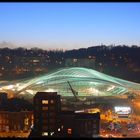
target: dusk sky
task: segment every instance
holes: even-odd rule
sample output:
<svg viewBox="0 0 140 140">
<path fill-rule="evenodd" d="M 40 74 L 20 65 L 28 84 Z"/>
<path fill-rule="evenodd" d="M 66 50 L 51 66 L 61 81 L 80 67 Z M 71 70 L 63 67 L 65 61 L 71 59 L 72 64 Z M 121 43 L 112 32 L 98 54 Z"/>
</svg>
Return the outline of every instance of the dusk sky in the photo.
<svg viewBox="0 0 140 140">
<path fill-rule="evenodd" d="M 5 41 L 12 45 L 8 45 L 12 47 L 17 46 L 25 46 L 28 48 L 34 47 L 38 47 L 44 49 L 71 49 L 86 48 L 92 46 L 103 44 L 108 45 L 112 44 L 119 45 L 140 45 L 140 3 L 49 3 L 0 3 L 0 47 L 3 47 L 4 43 L 1 42 Z"/>
</svg>

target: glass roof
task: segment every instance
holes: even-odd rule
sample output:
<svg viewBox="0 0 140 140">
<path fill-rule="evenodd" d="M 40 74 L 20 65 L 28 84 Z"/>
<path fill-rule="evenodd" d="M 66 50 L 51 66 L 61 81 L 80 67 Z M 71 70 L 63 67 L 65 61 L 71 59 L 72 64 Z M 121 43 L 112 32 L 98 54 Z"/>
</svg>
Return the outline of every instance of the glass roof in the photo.
<svg viewBox="0 0 140 140">
<path fill-rule="evenodd" d="M 25 96 L 29 94 L 30 95 L 34 96 L 35 93 L 39 91 L 55 91 L 59 94 L 63 96 L 73 96 L 72 90 L 71 90 L 70 86 L 77 92 L 78 92 L 78 96 L 114 96 L 127 93 L 127 92 L 132 91 L 140 91 L 140 84 L 132 82 L 118 78 L 107 75 L 91 69 L 79 67 L 73 67 L 69 68 L 65 68 L 59 69 L 52 73 L 49 73 L 45 75 L 39 76 L 35 78 L 25 80 L 21 80 L 4 83 L 1 85 L 0 89 L 4 91 L 12 90 L 17 94 L 22 94 Z M 69 81 L 70 85 L 68 84 Z"/>
</svg>

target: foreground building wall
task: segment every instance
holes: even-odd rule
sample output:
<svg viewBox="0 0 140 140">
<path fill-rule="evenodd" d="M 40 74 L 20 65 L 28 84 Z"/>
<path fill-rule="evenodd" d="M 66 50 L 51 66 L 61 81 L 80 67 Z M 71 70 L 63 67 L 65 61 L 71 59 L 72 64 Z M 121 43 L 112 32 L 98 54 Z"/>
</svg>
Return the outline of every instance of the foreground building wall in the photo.
<svg viewBox="0 0 140 140">
<path fill-rule="evenodd" d="M 72 111 L 62 111 L 59 116 L 60 122 L 58 129 L 58 136 L 63 137 L 90 137 L 90 138 L 95 136 L 99 136 L 100 132 L 100 114 L 99 112 L 93 113 L 76 113 Z"/>
<path fill-rule="evenodd" d="M 28 111 L 14 112 L 4 111 L 0 111 L 0 132 L 7 131 L 5 132 L 16 131 L 30 131 L 33 124 L 33 113 L 32 111 Z"/>
</svg>

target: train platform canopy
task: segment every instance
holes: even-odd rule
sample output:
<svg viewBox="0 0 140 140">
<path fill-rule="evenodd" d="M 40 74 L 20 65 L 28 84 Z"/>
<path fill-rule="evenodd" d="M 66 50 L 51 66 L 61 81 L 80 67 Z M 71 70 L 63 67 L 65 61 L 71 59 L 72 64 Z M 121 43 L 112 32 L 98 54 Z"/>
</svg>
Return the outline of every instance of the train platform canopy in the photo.
<svg viewBox="0 0 140 140">
<path fill-rule="evenodd" d="M 71 90 L 76 91 L 78 97 L 79 96 L 118 96 L 123 95 L 129 92 L 140 92 L 140 84 L 132 82 L 118 78 L 111 76 L 105 74 L 91 69 L 80 67 L 71 67 L 67 68 L 62 68 L 57 70 L 50 73 L 45 74 L 41 76 L 38 76 L 34 78 L 20 80 L 8 82 L 4 82 L 0 85 L 0 89 L 1 91 L 10 92 L 10 91 L 16 94 L 17 95 L 21 95 L 27 97 L 31 97 L 31 98 L 39 91 L 51 92 L 56 92 L 62 96 L 74 96 Z"/>
</svg>

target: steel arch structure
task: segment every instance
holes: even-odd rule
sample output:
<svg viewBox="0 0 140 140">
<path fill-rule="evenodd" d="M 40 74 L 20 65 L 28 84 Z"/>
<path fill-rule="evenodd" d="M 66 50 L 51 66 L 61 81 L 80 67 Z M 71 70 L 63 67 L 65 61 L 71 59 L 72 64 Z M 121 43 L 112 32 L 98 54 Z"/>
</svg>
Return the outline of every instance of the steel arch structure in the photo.
<svg viewBox="0 0 140 140">
<path fill-rule="evenodd" d="M 54 72 L 50 73 L 30 79 L 14 81 L 10 82 L 4 83 L 0 86 L 0 90 L 4 91 L 9 90 L 10 90 L 16 93 L 14 94 L 33 97 L 38 91 L 55 91 L 59 94 L 63 96 L 73 96 L 67 82 L 71 82 L 70 83 L 74 90 L 78 91 L 78 96 L 119 96 L 133 90 L 136 91 L 140 91 L 140 84 L 132 82 L 118 78 L 101 73 L 92 69 L 77 67 L 72 67 L 70 68 L 62 68 Z"/>
</svg>

